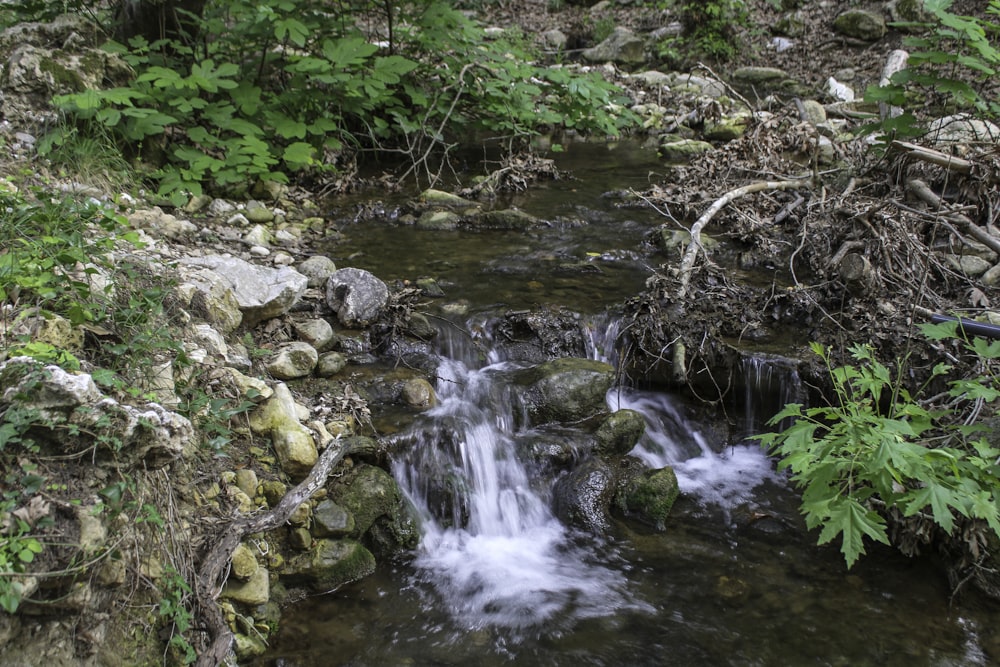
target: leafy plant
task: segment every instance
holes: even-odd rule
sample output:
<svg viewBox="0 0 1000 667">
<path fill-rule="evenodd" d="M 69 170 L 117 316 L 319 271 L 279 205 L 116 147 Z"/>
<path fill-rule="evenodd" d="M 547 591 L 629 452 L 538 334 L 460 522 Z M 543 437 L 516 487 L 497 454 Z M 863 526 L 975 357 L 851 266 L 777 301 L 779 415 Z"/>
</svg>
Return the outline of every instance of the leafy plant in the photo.
<svg viewBox="0 0 1000 667">
<path fill-rule="evenodd" d="M 52 101 L 78 122 L 108 129 L 123 146 L 132 146 L 161 164 L 155 174 L 160 194 L 176 204 L 208 187 L 240 190 L 257 180 L 285 181 L 294 172 L 320 173 L 334 168 L 336 153 L 349 147 L 401 151 L 422 166 L 430 155 L 446 153 L 455 137 L 465 140 L 484 131 L 506 137 L 532 134 L 544 126 L 564 125 L 582 131 L 614 133 L 631 117 L 614 103 L 619 92 L 596 75 L 581 75 L 531 64 L 534 56 L 515 37 L 488 41 L 482 28 L 445 3 L 356 3 L 351 12 L 375 16 L 378 20 L 361 22 L 328 10 L 321 1 L 233 0 L 208 6 L 198 25 L 204 38 L 193 45 L 135 38 L 127 45 L 112 43 L 107 47 L 125 58 L 138 74 L 129 86 L 58 96 Z M 47 152 L 63 140 L 65 129 L 45 137 L 39 149 Z"/>
<path fill-rule="evenodd" d="M 971 402 L 994 401 L 1000 394 L 994 375 L 950 381 L 950 394 L 956 403 L 946 410 L 932 410 L 923 406 L 901 386 L 901 363 L 894 374 L 874 357 L 871 347 L 858 345 L 848 349 L 856 364 L 833 368 L 828 350 L 815 343 L 813 349 L 827 365 L 836 399 L 834 405 L 806 408 L 799 404 L 789 404 L 769 421 L 772 426 L 792 418 L 791 425 L 779 432 L 757 436 L 761 443 L 780 457 L 779 468 L 792 471 L 792 479 L 803 491 L 801 508 L 809 528 L 821 528 L 819 544 L 825 544 L 840 536 L 844 558 L 849 568 L 865 553 L 864 537 L 889 545 L 886 516 L 897 511 L 902 517 L 927 516 L 947 537 L 956 534 L 958 518 L 984 522 L 1000 536 L 1000 451 L 981 437 L 984 427 L 956 418 L 961 407 Z M 965 346 L 985 362 L 1000 359 L 1000 342 L 988 344 L 977 338 Z M 926 333 L 936 339 L 956 335 L 953 323 L 924 328 Z M 933 369 L 933 378 L 945 375 L 951 369 L 943 363 Z"/>
<path fill-rule="evenodd" d="M 197 658 L 197 653 L 185 635 L 193 626 L 194 615 L 188 607 L 192 593 L 190 586 L 184 578 L 175 570 L 168 568 L 162 579 L 161 599 L 157 607 L 158 614 L 168 628 L 170 636 L 168 646 L 174 653 L 180 664 L 187 665 L 194 663 Z"/>
<path fill-rule="evenodd" d="M 678 6 L 679 17 L 683 28 L 682 36 L 665 39 L 659 46 L 661 56 L 673 59 L 681 59 L 682 53 L 684 58 L 690 59 L 709 58 L 725 62 L 731 59 L 740 51 L 739 30 L 748 26 L 749 15 L 744 0 L 710 0 L 703 2 L 684 0 Z"/>
<path fill-rule="evenodd" d="M 912 136 L 923 132 L 918 126 L 918 117 L 914 110 L 924 110 L 936 115 L 962 110 L 973 111 L 976 115 L 994 117 L 1000 114 L 1000 104 L 996 97 L 995 81 L 1000 62 L 1000 51 L 995 44 L 1000 31 L 1000 24 L 985 18 L 955 15 L 950 10 L 954 0 L 925 0 L 924 5 L 933 17 L 935 22 L 902 24 L 912 29 L 921 30 L 923 34 L 905 37 L 904 44 L 910 51 L 907 68 L 893 74 L 887 86 L 869 86 L 865 93 L 866 101 L 900 107 L 907 110 L 897 117 L 887 118 L 867 129 Z M 990 0 L 986 9 L 987 15 L 1000 16 L 1000 0 Z"/>
</svg>

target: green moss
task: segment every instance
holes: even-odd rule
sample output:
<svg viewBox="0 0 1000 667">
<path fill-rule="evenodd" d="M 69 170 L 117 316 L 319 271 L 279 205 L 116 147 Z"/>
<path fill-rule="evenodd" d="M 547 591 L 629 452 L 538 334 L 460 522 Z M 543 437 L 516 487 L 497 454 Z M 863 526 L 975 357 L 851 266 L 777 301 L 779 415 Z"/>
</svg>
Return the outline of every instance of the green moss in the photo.
<svg viewBox="0 0 1000 667">
<path fill-rule="evenodd" d="M 653 525 L 659 530 L 664 530 L 665 522 L 679 493 L 677 478 L 672 468 L 666 467 L 661 469 L 648 471 L 633 481 L 626 492 L 626 508 L 631 512 L 636 514 L 640 519 Z"/>
<path fill-rule="evenodd" d="M 44 58 L 39 63 L 39 69 L 43 72 L 51 75 L 55 84 L 56 89 L 61 92 L 82 92 L 86 87 L 82 78 L 79 74 L 69 69 L 60 63 L 50 58 Z"/>
</svg>

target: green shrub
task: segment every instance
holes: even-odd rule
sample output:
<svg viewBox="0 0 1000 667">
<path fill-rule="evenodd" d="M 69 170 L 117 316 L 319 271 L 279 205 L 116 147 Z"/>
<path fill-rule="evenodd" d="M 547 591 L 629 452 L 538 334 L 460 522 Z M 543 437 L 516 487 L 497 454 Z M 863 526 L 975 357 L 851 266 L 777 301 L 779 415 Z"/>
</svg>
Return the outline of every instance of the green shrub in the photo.
<svg viewBox="0 0 1000 667">
<path fill-rule="evenodd" d="M 916 23 L 906 24 L 908 28 L 920 30 L 923 34 L 907 36 L 903 43 L 910 51 L 907 67 L 893 75 L 886 87 L 870 86 L 865 93 L 865 100 L 902 108 L 905 112 L 897 117 L 884 119 L 866 130 L 910 136 L 922 133 L 918 121 L 922 111 L 939 116 L 958 111 L 970 111 L 980 116 L 995 117 L 1000 114 L 1000 104 L 996 97 L 996 77 L 1000 62 L 1000 52 L 995 45 L 1000 34 L 1000 24 L 985 18 L 955 15 L 949 11 L 954 0 L 925 0 L 925 7 L 934 18 L 933 22 L 924 24 Z M 986 9 L 987 14 L 1000 17 L 1000 0 L 990 0 Z"/>
<path fill-rule="evenodd" d="M 952 380 L 949 384 L 952 402 L 947 410 L 933 410 L 922 405 L 901 386 L 902 362 L 894 374 L 876 359 L 870 347 L 857 345 L 849 349 L 857 364 L 832 368 L 829 351 L 815 343 L 812 349 L 825 360 L 837 401 L 831 406 L 805 408 L 800 404 L 790 404 L 768 422 L 775 426 L 790 418 L 793 424 L 779 432 L 757 436 L 761 443 L 780 458 L 779 468 L 791 470 L 793 482 L 803 490 L 801 508 L 809 528 L 821 528 L 820 545 L 841 537 L 841 550 L 849 568 L 865 553 L 864 537 L 889 545 L 886 516 L 895 511 L 904 517 L 920 515 L 931 519 L 947 537 L 957 538 L 959 517 L 985 524 L 1000 536 L 1000 467 L 997 463 L 1000 451 L 981 436 L 986 429 L 974 421 L 983 402 L 992 403 L 1000 394 L 996 377 L 991 371 L 977 378 Z M 988 366 L 1000 358 L 1000 340 L 990 344 L 976 338 L 964 346 Z M 928 335 L 939 340 L 956 334 L 956 323 L 924 327 Z M 933 369 L 934 379 L 946 375 L 951 368 L 942 363 Z"/>
<path fill-rule="evenodd" d="M 330 13 L 322 2 L 228 0 L 209 4 L 200 22 L 198 45 L 133 38 L 129 45 L 111 43 L 106 47 L 122 55 L 137 73 L 130 86 L 58 96 L 53 102 L 76 120 L 108 129 L 123 146 L 131 146 L 148 158 L 163 158 L 155 175 L 161 195 L 177 203 L 208 186 L 224 189 L 243 189 L 256 180 L 285 181 L 287 173 L 332 170 L 332 156 L 346 147 L 402 151 L 416 164 L 445 152 L 455 143 L 486 134 L 508 138 L 533 134 L 543 126 L 563 126 L 586 132 L 615 133 L 633 118 L 616 104 L 619 91 L 599 77 L 533 65 L 534 55 L 518 39 L 486 40 L 483 29 L 443 2 L 409 5 L 359 3 L 350 13 Z M 366 12 L 376 16 L 375 28 L 365 33 L 354 18 Z M 40 150 L 49 151 L 63 138 L 58 131 L 44 138 Z"/>
</svg>

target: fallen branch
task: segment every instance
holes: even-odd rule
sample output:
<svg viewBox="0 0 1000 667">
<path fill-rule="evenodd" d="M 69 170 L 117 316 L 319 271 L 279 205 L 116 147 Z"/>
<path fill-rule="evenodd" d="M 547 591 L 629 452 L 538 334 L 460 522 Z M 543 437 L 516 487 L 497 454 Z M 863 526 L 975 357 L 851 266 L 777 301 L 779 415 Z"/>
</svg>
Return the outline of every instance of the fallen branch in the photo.
<svg viewBox="0 0 1000 667">
<path fill-rule="evenodd" d="M 918 179 L 913 179 L 907 182 L 907 189 L 919 199 L 933 207 L 934 213 L 938 213 L 945 219 L 953 223 L 963 232 L 1000 255 L 1000 240 L 993 236 L 987 231 L 976 224 L 968 217 L 957 212 L 949 211 L 941 198 L 924 182 Z"/>
<path fill-rule="evenodd" d="M 197 667 L 214 667 L 224 662 L 230 650 L 234 637 L 216 602 L 224 581 L 223 573 L 227 567 L 237 546 L 247 535 L 272 530 L 285 524 L 297 507 L 307 500 L 324 485 L 331 471 L 344 457 L 348 449 L 347 444 L 339 439 L 330 442 L 319 458 L 306 479 L 287 493 L 273 509 L 261 515 L 239 518 L 229 524 L 202 563 L 195 584 L 196 597 L 200 612 L 208 628 L 211 644 L 198 658 Z"/>
<path fill-rule="evenodd" d="M 728 192 L 714 202 L 696 221 L 690 229 L 690 241 L 682 260 L 679 270 L 680 284 L 676 297 L 677 302 L 681 302 L 685 297 L 689 288 L 691 276 L 698 252 L 701 247 L 700 234 L 702 229 L 728 204 L 741 197 L 763 191 L 785 190 L 800 188 L 808 183 L 804 180 L 788 180 L 784 181 L 766 181 L 749 184 Z"/>
<path fill-rule="evenodd" d="M 908 142 L 895 140 L 890 143 L 890 149 L 905 153 L 910 157 L 942 167 L 961 174 L 971 174 L 973 166 L 973 162 L 960 158 L 929 148 Z"/>
</svg>

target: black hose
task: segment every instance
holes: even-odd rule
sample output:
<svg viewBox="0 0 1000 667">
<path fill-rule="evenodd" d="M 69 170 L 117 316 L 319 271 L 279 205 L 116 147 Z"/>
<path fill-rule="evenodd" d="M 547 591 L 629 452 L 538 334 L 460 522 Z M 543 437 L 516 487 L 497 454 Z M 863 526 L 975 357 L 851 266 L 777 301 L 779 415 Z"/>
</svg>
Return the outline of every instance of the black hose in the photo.
<svg viewBox="0 0 1000 667">
<path fill-rule="evenodd" d="M 937 324 L 947 322 L 958 322 L 960 331 L 969 336 L 979 336 L 992 339 L 1000 339 L 1000 325 L 985 323 L 967 319 L 935 314 L 931 316 L 931 322 Z"/>
</svg>

